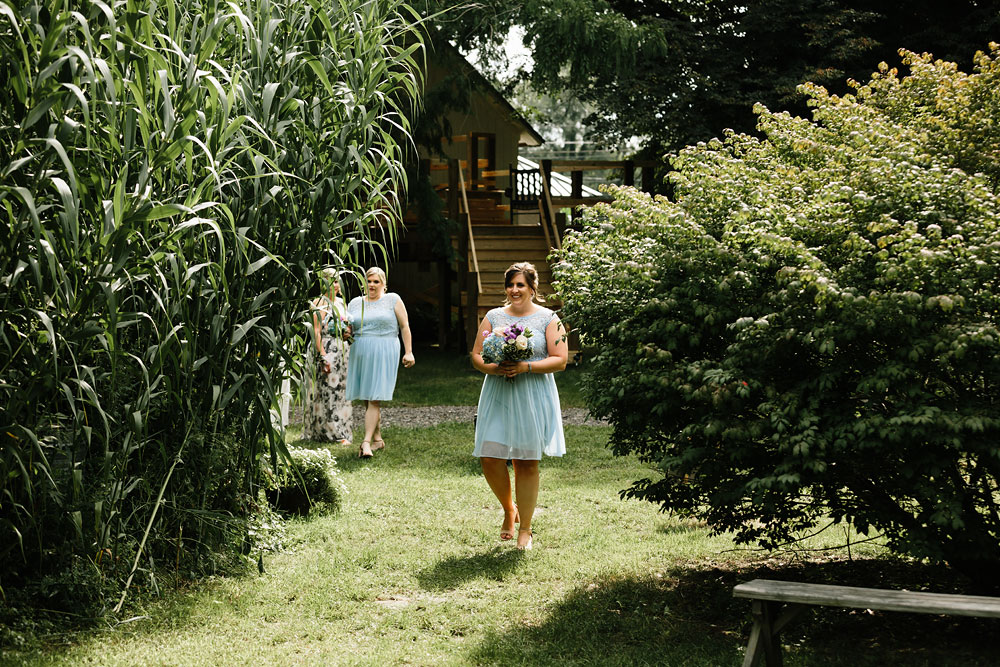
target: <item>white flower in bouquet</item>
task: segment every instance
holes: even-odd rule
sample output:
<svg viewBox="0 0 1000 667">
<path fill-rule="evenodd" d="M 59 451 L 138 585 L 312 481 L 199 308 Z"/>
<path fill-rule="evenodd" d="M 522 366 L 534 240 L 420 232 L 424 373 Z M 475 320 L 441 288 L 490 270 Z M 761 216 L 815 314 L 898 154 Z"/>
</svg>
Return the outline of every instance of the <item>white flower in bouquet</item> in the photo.
<svg viewBox="0 0 1000 667">
<path fill-rule="evenodd" d="M 501 363 L 505 361 L 524 361 L 530 358 L 532 353 L 529 344 L 529 339 L 534 335 L 530 329 L 519 323 L 488 331 L 483 331 L 482 358 L 485 363 Z M 508 376 L 505 381 L 514 382 L 513 376 Z"/>
</svg>

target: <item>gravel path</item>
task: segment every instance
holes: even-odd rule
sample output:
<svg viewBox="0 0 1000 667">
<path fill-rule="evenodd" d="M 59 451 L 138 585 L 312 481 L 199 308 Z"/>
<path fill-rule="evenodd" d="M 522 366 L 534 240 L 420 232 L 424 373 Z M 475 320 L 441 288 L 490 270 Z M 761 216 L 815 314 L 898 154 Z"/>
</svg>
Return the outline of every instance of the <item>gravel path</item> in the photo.
<svg viewBox="0 0 1000 667">
<path fill-rule="evenodd" d="M 426 427 L 448 422 L 472 422 L 476 406 L 406 406 L 402 407 L 382 407 L 382 426 Z M 582 408 L 563 408 L 562 413 L 564 425 L 601 425 L 605 423 L 591 418 L 587 410 Z M 354 428 L 364 428 L 364 406 L 355 404 L 353 412 Z"/>
<path fill-rule="evenodd" d="M 426 427 L 449 422 L 471 422 L 477 406 L 399 406 L 399 407 L 382 407 L 382 425 L 388 426 Z M 585 408 L 563 408 L 562 413 L 564 425 L 606 425 L 606 422 L 597 420 L 591 417 Z M 364 404 L 356 403 L 353 407 L 353 428 L 364 429 Z M 293 405 L 291 416 L 291 424 L 302 424 L 302 413 L 300 405 Z"/>
</svg>

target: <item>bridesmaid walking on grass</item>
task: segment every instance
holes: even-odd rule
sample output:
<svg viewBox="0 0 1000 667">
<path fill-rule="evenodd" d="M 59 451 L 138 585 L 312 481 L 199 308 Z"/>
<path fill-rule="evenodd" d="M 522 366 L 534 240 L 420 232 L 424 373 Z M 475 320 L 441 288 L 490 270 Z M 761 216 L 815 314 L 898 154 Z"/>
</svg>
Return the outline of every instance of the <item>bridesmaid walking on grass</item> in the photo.
<svg viewBox="0 0 1000 667">
<path fill-rule="evenodd" d="M 366 402 L 364 437 L 359 449 L 359 458 L 370 458 L 374 452 L 385 447 L 381 434 L 381 402 L 392 400 L 400 358 L 399 336 L 402 337 L 404 352 L 401 364 L 408 369 L 416 363 L 412 351 L 412 338 L 405 306 L 397 294 L 387 291 L 386 273 L 376 266 L 366 271 L 367 294 L 363 297 L 354 297 L 348 306 L 348 318 L 351 323 L 354 339 L 348 368 L 346 398 L 350 400 L 360 399 Z"/>
<path fill-rule="evenodd" d="M 304 438 L 318 441 L 337 441 L 341 444 L 350 446 L 352 422 L 351 404 L 345 399 L 346 379 L 349 356 L 349 343 L 344 339 L 342 322 L 348 311 L 342 299 L 338 274 L 333 268 L 324 268 L 318 272 L 323 293 L 311 303 L 312 319 L 312 334 L 308 348 L 305 376 L 306 398 L 305 405 Z"/>
<path fill-rule="evenodd" d="M 489 311 L 480 325 L 471 357 L 474 367 L 486 375 L 478 406 L 474 455 L 479 457 L 487 483 L 505 511 L 500 533 L 501 540 L 514 539 L 516 523 L 517 549 L 532 549 L 532 521 L 539 489 L 539 462 L 543 453 L 548 456 L 561 456 L 566 452 L 559 398 L 553 374 L 566 368 L 568 357 L 565 329 L 554 311 L 536 304 L 538 274 L 533 265 L 527 262 L 514 264 L 506 270 L 504 279 L 506 298 L 505 306 Z M 527 360 L 486 363 L 483 358 L 483 340 L 494 332 L 515 324 L 531 329 L 532 335 L 526 339 L 532 353 Z M 512 459 L 514 474 L 514 499 L 506 461 Z"/>
</svg>

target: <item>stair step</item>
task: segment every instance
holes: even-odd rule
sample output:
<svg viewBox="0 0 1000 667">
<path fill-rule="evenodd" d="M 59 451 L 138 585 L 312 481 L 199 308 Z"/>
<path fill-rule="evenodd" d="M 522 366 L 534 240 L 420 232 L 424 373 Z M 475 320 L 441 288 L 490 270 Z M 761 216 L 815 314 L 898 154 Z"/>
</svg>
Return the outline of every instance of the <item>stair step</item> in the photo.
<svg viewBox="0 0 1000 667">
<path fill-rule="evenodd" d="M 480 236 L 474 235 L 473 240 L 478 251 L 489 250 L 548 250 L 544 238 L 519 237 L 515 236 L 508 237 L 488 236 Z M 455 244 L 457 248 L 457 240 Z"/>
<path fill-rule="evenodd" d="M 544 257 L 533 257 L 524 253 L 509 253 L 504 257 L 494 258 L 478 256 L 478 266 L 480 275 L 489 274 L 495 274 L 502 275 L 510 265 L 516 262 L 530 262 L 535 266 L 541 280 L 546 281 L 551 276 L 551 272 Z M 468 266 L 471 271 L 476 265 L 470 258 Z"/>
</svg>

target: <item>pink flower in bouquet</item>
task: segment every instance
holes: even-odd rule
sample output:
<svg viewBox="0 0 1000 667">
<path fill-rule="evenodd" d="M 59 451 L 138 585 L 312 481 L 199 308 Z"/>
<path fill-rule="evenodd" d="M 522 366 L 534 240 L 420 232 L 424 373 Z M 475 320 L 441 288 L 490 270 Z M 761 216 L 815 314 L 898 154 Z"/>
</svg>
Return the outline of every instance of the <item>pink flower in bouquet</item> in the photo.
<svg viewBox="0 0 1000 667">
<path fill-rule="evenodd" d="M 533 355 L 529 340 L 533 336 L 533 332 L 528 328 L 519 324 L 513 324 L 508 326 L 493 330 L 492 334 L 488 332 L 483 332 L 484 338 L 482 353 L 483 360 L 487 363 L 502 363 L 506 361 L 521 361 L 529 359 Z M 512 376 L 505 379 L 510 382 L 515 381 Z"/>
</svg>

